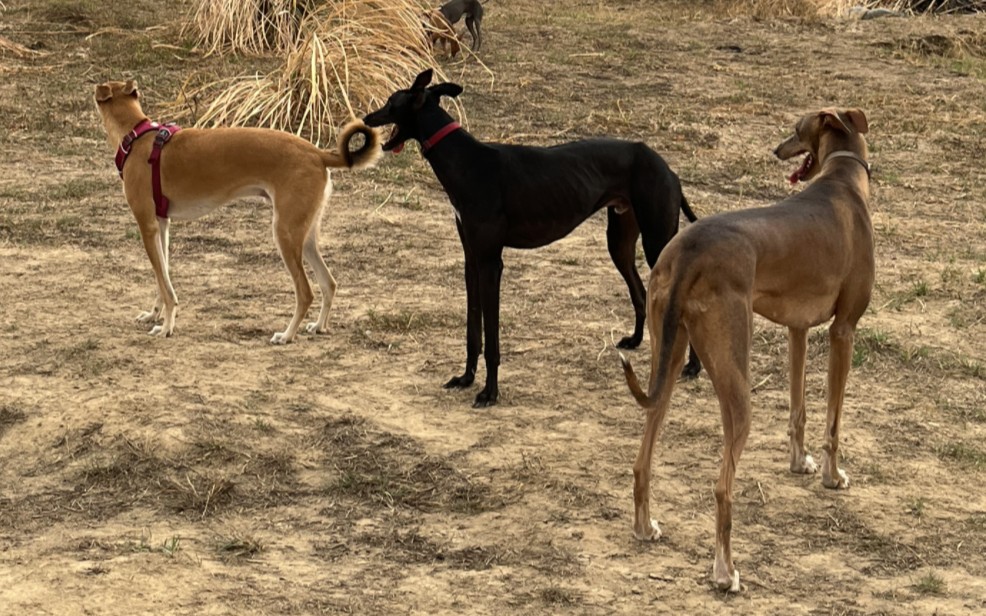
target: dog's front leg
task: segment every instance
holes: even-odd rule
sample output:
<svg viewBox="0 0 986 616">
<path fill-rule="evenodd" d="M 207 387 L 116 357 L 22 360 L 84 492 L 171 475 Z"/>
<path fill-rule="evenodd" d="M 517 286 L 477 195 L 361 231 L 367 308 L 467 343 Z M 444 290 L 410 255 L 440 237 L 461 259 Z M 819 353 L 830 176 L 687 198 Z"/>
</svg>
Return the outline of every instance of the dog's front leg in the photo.
<svg viewBox="0 0 986 616">
<path fill-rule="evenodd" d="M 169 231 L 170 223 L 170 219 L 158 219 L 158 238 L 163 257 L 163 264 L 166 277 L 170 280 L 170 235 Z M 156 295 L 155 301 L 151 310 L 142 312 L 137 316 L 136 321 L 142 324 L 151 324 L 156 322 L 161 319 L 164 306 L 164 302 L 159 291 Z"/>
<path fill-rule="evenodd" d="M 158 290 L 158 297 L 147 321 L 140 319 L 149 313 L 142 313 L 137 320 L 146 324 L 161 318 L 162 323 L 153 327 L 149 333 L 155 335 L 171 336 L 174 329 L 177 305 L 177 297 L 171 282 L 168 267 L 169 229 L 169 221 L 165 219 L 153 219 L 152 221 L 139 224 L 142 239 L 154 272 Z"/>
<path fill-rule="evenodd" d="M 500 250 L 494 255 L 481 260 L 479 264 L 479 291 L 486 345 L 484 355 L 487 373 L 485 388 L 477 396 L 474 403 L 474 408 L 481 408 L 494 405 L 498 398 L 498 368 L 500 361 L 499 334 L 499 301 L 501 276 L 503 267 Z"/>
<path fill-rule="evenodd" d="M 479 353 L 482 349 L 482 312 L 480 302 L 479 290 L 478 269 L 474 259 L 467 249 L 465 261 L 465 273 L 467 300 L 467 355 L 465 371 L 461 376 L 454 377 L 445 384 L 444 388 L 464 388 L 470 386 L 474 382 L 477 369 Z"/>
</svg>

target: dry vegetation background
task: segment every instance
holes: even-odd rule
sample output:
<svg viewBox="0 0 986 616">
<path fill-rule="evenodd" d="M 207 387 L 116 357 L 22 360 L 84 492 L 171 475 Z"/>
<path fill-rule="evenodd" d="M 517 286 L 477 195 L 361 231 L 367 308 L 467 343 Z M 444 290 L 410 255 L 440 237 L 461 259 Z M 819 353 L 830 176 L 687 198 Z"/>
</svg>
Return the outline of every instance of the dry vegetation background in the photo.
<svg viewBox="0 0 986 616">
<path fill-rule="evenodd" d="M 720 429 L 717 405 L 707 377 L 679 386 L 655 466 L 654 508 L 666 536 L 652 545 L 632 539 L 631 469 L 643 421 L 624 385 L 612 341 L 627 332 L 633 318 L 622 282 L 606 255 L 603 220 L 596 216 L 556 246 L 505 255 L 501 403 L 486 413 L 469 408 L 476 391 L 446 392 L 439 385 L 462 367 L 465 305 L 461 252 L 447 200 L 414 147 L 366 172 L 333 174 L 337 189 L 322 224 L 323 251 L 340 285 L 328 335 L 274 348 L 266 340 L 290 316 L 291 286 L 270 239 L 270 206 L 246 200 L 202 220 L 173 226 L 173 278 L 182 302 L 174 339 L 151 339 L 132 319 L 152 301 L 152 278 L 91 100 L 92 84 L 114 76 L 139 79 L 149 114 L 164 120 L 187 84 L 276 70 L 271 57 L 204 55 L 181 28 L 195 8 L 190 2 L 3 0 L 0 32 L 0 614 L 275 614 L 396 613 L 971 614 L 986 611 L 986 235 L 986 40 L 986 20 L 976 15 L 852 20 L 821 13 L 750 18 L 734 14 L 736 2 L 490 0 L 481 60 L 442 61 L 445 73 L 463 85 L 470 130 L 483 139 L 544 144 L 603 134 L 644 140 L 668 158 L 699 216 L 776 201 L 791 191 L 770 152 L 801 112 L 832 104 L 861 106 L 869 113 L 878 276 L 875 296 L 858 335 L 843 424 L 845 463 L 853 488 L 837 494 L 787 470 L 786 336 L 782 329 L 758 320 L 754 343 L 755 425 L 737 480 L 734 554 L 746 588 L 740 596 L 719 595 L 709 584 Z M 825 330 L 813 333 L 808 378 L 810 449 L 817 453 L 824 417 Z"/>
</svg>

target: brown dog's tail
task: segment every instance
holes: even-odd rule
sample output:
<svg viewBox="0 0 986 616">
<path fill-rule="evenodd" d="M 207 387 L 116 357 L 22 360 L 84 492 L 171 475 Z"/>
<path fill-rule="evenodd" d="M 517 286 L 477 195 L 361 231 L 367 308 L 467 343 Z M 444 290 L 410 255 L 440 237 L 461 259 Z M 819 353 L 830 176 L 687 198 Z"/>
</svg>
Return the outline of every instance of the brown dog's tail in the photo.
<svg viewBox="0 0 986 616">
<path fill-rule="evenodd" d="M 680 313 L 680 308 L 677 296 L 681 281 L 677 280 L 672 284 L 667 306 L 663 316 L 660 347 L 656 349 L 656 343 L 652 335 L 651 346 L 651 376 L 648 391 L 644 392 L 628 358 L 619 353 L 628 387 L 640 406 L 646 409 L 654 407 L 657 401 L 661 385 L 667 381 L 667 372 L 671 370 L 672 352 L 679 327 Z M 657 315 L 647 315 L 652 317 Z"/>
<path fill-rule="evenodd" d="M 359 169 L 373 166 L 382 155 L 379 135 L 375 130 L 367 126 L 360 120 L 352 120 L 339 132 L 336 151 L 326 150 L 321 151 L 322 160 L 326 167 L 333 168 L 342 168 Z M 363 135 L 364 141 L 361 147 L 354 151 L 350 149 L 350 143 L 357 134 Z"/>
</svg>

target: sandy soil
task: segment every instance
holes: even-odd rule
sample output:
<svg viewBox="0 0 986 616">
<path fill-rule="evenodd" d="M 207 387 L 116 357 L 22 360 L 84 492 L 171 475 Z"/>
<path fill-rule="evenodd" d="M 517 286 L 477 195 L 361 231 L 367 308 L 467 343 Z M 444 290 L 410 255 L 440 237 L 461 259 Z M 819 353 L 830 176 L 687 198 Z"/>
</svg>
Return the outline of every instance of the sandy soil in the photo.
<svg viewBox="0 0 986 616">
<path fill-rule="evenodd" d="M 152 277 L 91 102 L 92 83 L 113 76 L 137 76 L 153 115 L 188 75 L 210 64 L 174 43 L 178 25 L 157 29 L 162 9 L 140 0 L 117 32 L 99 3 L 6 1 L 0 35 L 42 53 L 0 56 L 0 509 L 0 614 L 277 614 L 394 613 L 971 614 L 986 611 L 986 200 L 983 18 L 852 21 L 726 20 L 683 3 L 498 0 L 487 5 L 483 59 L 495 77 L 471 60 L 444 66 L 463 85 L 469 130 L 482 139 L 544 144 L 603 134 L 643 140 L 667 157 L 699 215 L 771 203 L 790 193 L 783 177 L 792 170 L 769 155 L 800 113 L 831 104 L 861 106 L 870 116 L 878 280 L 872 305 L 861 324 L 843 419 L 844 460 L 853 488 L 837 493 L 787 471 L 786 332 L 758 319 L 753 358 L 755 425 L 738 474 L 733 538 L 745 592 L 729 597 L 712 589 L 713 497 L 721 446 L 718 408 L 708 377 L 679 385 L 655 462 L 654 507 L 665 537 L 646 545 L 632 539 L 631 471 L 643 420 L 625 385 L 613 345 L 633 324 L 625 289 L 605 250 L 604 217 L 593 217 L 565 240 L 542 250 L 509 252 L 503 277 L 501 403 L 481 413 L 469 408 L 476 392 L 441 389 L 464 361 L 465 300 L 461 253 L 449 204 L 414 146 L 367 172 L 334 174 L 336 193 L 323 219 L 323 252 L 340 284 L 328 334 L 275 348 L 266 341 L 289 320 L 294 295 L 270 237 L 268 204 L 245 200 L 197 222 L 173 224 L 173 278 L 182 302 L 174 338 L 154 339 L 132 319 L 153 300 Z M 826 333 L 822 327 L 810 337 L 808 447 L 817 454 L 824 417 Z"/>
</svg>

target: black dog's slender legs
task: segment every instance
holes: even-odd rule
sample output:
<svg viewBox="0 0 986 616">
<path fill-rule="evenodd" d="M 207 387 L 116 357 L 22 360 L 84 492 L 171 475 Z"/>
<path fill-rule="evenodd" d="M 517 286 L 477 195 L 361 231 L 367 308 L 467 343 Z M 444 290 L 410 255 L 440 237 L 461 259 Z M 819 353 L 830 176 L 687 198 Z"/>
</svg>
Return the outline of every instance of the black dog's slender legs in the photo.
<svg viewBox="0 0 986 616">
<path fill-rule="evenodd" d="M 469 15 L 465 20 L 466 25 L 473 38 L 473 50 L 478 51 L 481 45 L 480 22 Z"/>
<path fill-rule="evenodd" d="M 479 289 L 479 272 L 475 259 L 470 256 L 466 243 L 461 224 L 457 221 L 456 225 L 466 254 L 465 261 L 465 274 L 467 301 L 467 355 L 465 371 L 461 376 L 454 377 L 445 384 L 444 388 L 464 388 L 470 386 L 474 382 L 477 369 L 479 355 L 482 350 L 482 328 L 483 320 Z"/>
<path fill-rule="evenodd" d="M 635 316 L 635 323 L 632 335 L 624 337 L 617 343 L 617 348 L 628 349 L 638 348 L 642 340 L 646 313 L 645 301 L 646 291 L 636 267 L 636 246 L 639 230 L 632 212 L 626 211 L 621 214 L 614 208 L 608 208 L 607 245 L 613 262 L 627 285 Z"/>
<path fill-rule="evenodd" d="M 488 407 L 496 403 L 498 396 L 498 368 L 500 361 L 499 332 L 499 310 L 501 275 L 503 267 L 502 258 L 502 247 L 498 246 L 490 253 L 480 258 L 478 263 L 479 277 L 479 293 L 482 313 L 485 341 L 484 358 L 487 372 L 485 388 L 476 396 L 474 408 Z"/>
</svg>

